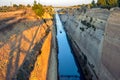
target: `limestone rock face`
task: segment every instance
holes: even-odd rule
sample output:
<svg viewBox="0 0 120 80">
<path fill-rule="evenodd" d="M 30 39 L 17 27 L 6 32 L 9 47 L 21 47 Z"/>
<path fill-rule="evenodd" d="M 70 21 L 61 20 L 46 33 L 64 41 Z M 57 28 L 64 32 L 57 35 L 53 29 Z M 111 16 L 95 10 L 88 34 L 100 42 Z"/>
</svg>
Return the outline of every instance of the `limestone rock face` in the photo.
<svg viewBox="0 0 120 80">
<path fill-rule="evenodd" d="M 117 10 L 116 10 L 112 12 L 108 19 L 108 20 L 105 31 L 105 35 L 103 47 L 102 56 L 102 62 L 105 67 L 111 74 L 113 78 L 112 79 L 114 80 L 114 76 L 116 80 L 119 80 L 120 78 L 120 61 L 119 63 L 120 59 L 120 9 L 119 11 Z M 108 75 L 107 77 L 109 77 Z"/>
<path fill-rule="evenodd" d="M 93 73 L 96 74 L 96 77 L 101 80 L 109 80 L 120 79 L 119 75 L 120 69 L 119 70 L 120 64 L 119 65 L 120 56 L 118 56 L 120 53 L 120 45 L 119 47 L 120 39 L 119 41 L 120 35 L 119 36 L 120 29 L 120 22 L 119 24 L 120 18 L 120 14 L 119 16 L 120 11 L 118 10 L 109 11 L 105 9 L 96 8 L 95 10 L 94 8 L 89 10 L 75 9 L 74 10 L 66 9 L 66 12 L 68 13 L 60 15 L 61 20 L 63 23 L 63 25 L 69 37 L 78 45 L 82 52 L 85 57 L 86 55 L 87 61 L 87 63 Z M 82 53 L 77 52 L 80 54 Z M 117 62 L 116 63 L 116 64 L 113 63 Z M 112 58 L 112 63 L 111 61 Z M 66 18 L 67 16 L 67 20 Z"/>
<path fill-rule="evenodd" d="M 27 9 L 29 10 L 20 10 L 12 12 L 6 12 L 0 13 L 0 80 L 13 80 L 12 78 L 16 78 L 17 77 L 17 80 L 27 80 L 26 77 L 27 79 L 30 75 L 30 70 L 34 68 L 34 63 L 37 57 L 37 55 L 41 53 L 41 51 L 47 54 L 49 54 L 49 51 L 48 53 L 43 51 L 46 51 L 45 50 L 41 50 L 41 47 L 44 42 L 43 38 L 50 32 L 50 29 L 53 24 L 52 23 L 53 21 L 49 19 L 46 22 L 46 24 L 42 19 L 38 19 L 36 15 L 31 10 Z M 51 34 L 50 37 L 48 41 L 46 42 L 50 43 L 51 41 Z M 20 71 L 23 72 L 18 75 L 17 75 Z M 44 65 L 48 64 L 49 63 L 44 63 Z M 46 69 L 45 67 L 44 71 Z M 46 72 L 47 74 L 47 71 Z"/>
</svg>

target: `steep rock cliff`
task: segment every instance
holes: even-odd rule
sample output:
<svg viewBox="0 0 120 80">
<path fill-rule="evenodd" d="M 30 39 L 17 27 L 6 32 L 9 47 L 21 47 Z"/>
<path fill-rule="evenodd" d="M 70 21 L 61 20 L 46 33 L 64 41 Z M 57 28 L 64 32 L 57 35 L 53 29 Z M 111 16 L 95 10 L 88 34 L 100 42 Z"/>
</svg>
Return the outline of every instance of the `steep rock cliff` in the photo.
<svg viewBox="0 0 120 80">
<path fill-rule="evenodd" d="M 120 49 L 119 45 L 120 41 L 118 39 L 119 37 L 120 39 L 120 35 L 117 34 L 117 36 L 115 39 L 117 38 L 117 40 L 118 46 L 116 47 L 113 46 L 115 45 L 111 45 L 105 41 L 107 40 L 103 38 L 108 36 L 106 36 L 106 34 L 109 35 L 114 34 L 113 29 L 112 30 L 110 26 L 109 28 L 109 24 L 114 26 L 116 26 L 114 30 L 116 29 L 116 30 L 119 34 L 119 30 L 120 24 L 119 26 L 119 21 L 115 20 L 116 17 L 120 18 L 120 15 L 118 14 L 119 10 L 118 9 L 116 14 L 115 15 L 115 11 L 109 11 L 105 9 L 101 9 L 97 8 L 95 9 L 91 9 L 87 10 L 83 9 L 66 9 L 60 10 L 66 12 L 66 14 L 61 14 L 60 17 L 66 31 L 69 39 L 70 39 L 72 46 L 72 47 L 77 48 L 77 49 L 75 49 L 77 57 L 80 63 L 80 60 L 83 60 L 83 62 L 81 62 L 82 67 L 85 67 L 89 69 L 86 71 L 90 74 L 91 72 L 90 78 L 92 77 L 93 80 L 99 79 L 100 80 L 111 80 L 120 79 L 120 78 L 118 75 L 118 74 L 120 70 L 120 69 L 114 69 L 116 68 L 114 67 L 120 66 L 120 64 L 118 63 L 116 65 L 112 65 L 113 63 L 113 62 L 117 61 L 118 62 L 120 57 L 116 56 L 119 55 L 120 51 L 116 51 L 116 50 L 119 50 Z M 113 50 L 115 50 L 116 52 L 115 53 L 116 54 L 114 57 L 112 56 L 112 58 L 116 58 L 118 59 L 114 60 L 113 61 L 112 64 L 110 60 L 111 58 L 109 57 L 114 54 Z M 111 16 L 109 16 L 114 14 L 115 17 L 116 15 L 118 16 L 111 19 Z M 109 44 L 109 45 L 110 46 L 106 46 L 106 43 Z M 111 23 L 114 22 L 112 25 L 109 23 Z M 107 54 L 109 52 L 112 54 Z M 86 74 L 85 72 L 84 70 L 84 74 Z M 79 49 L 77 52 L 78 47 Z M 112 32 L 112 33 L 109 32 L 113 31 Z M 111 46 L 111 48 L 108 47 Z M 109 65 L 109 66 L 107 65 L 108 63 Z M 74 46 L 76 45 L 77 47 Z M 78 57 L 79 56 L 81 57 Z M 83 59 L 80 59 L 81 58 Z M 84 63 L 84 66 L 83 65 Z M 113 48 L 114 47 L 114 49 Z"/>
<path fill-rule="evenodd" d="M 52 37 L 51 33 L 51 29 L 53 25 L 53 21 L 47 16 L 49 18 L 45 19 L 39 19 L 34 13 L 31 9 L 27 9 L 29 10 L 20 10 L 12 12 L 0 13 L 0 18 L 1 16 L 0 23 L 0 80 L 26 80 L 30 78 L 33 80 L 33 76 L 37 77 L 37 80 L 39 80 L 37 73 L 39 72 L 35 72 L 36 69 L 44 71 L 39 74 L 40 77 L 42 74 L 42 79 L 48 78 L 47 77 L 47 73 L 49 61 L 48 61 L 50 54 L 51 41 Z M 36 65 L 37 63 L 37 59 L 40 57 L 40 65 Z M 41 65 L 41 63 L 43 67 L 37 67 Z M 42 56 L 44 55 L 49 55 L 47 56 Z M 46 50 L 47 48 L 48 52 Z M 47 46 L 48 48 L 45 47 Z M 42 68 L 45 67 L 47 68 Z M 48 46 L 47 44 L 48 42 Z M 45 57 L 45 61 L 44 59 Z M 43 65 L 42 63 L 43 61 Z M 39 54 L 39 57 L 38 56 Z"/>
</svg>

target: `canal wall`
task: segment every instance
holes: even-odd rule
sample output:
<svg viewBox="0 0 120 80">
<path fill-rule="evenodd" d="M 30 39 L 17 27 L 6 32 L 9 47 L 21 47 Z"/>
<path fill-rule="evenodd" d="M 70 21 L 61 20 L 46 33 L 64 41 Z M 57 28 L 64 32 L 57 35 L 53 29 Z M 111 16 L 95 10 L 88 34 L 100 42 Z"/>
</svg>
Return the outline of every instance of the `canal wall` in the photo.
<svg viewBox="0 0 120 80">
<path fill-rule="evenodd" d="M 51 47 L 51 53 L 50 51 L 51 54 L 49 60 L 49 65 L 48 69 L 47 78 L 46 80 L 58 80 L 58 51 L 57 38 L 56 37 L 57 33 L 56 30 L 57 32 L 56 27 L 56 19 L 54 14 L 54 20 L 53 18 L 54 21 L 53 26 L 51 30 L 52 34 Z"/>
<path fill-rule="evenodd" d="M 120 58 L 120 36 L 119 34 L 120 30 L 120 25 L 119 20 L 120 22 L 120 17 L 119 12 L 120 14 L 120 9 L 118 8 L 116 8 L 109 10 L 97 8 L 96 9 L 92 8 L 94 9 L 63 9 L 60 11 L 58 12 L 64 12 L 67 14 L 60 14 L 60 17 L 67 34 L 68 37 L 70 41 L 70 43 L 75 53 L 75 55 L 80 64 L 84 74 L 87 75 L 84 77 L 88 80 L 88 79 L 97 80 L 119 80 L 120 78 L 120 74 L 119 76 L 120 68 L 119 70 L 120 64 L 119 62 Z"/>
<path fill-rule="evenodd" d="M 55 24 L 53 24 L 53 16 L 49 16 L 51 15 L 46 12 L 41 18 L 35 14 L 31 8 L 27 8 L 26 10 L 20 10 L 8 12 L 4 12 L 0 13 L 0 80 L 57 80 L 57 52 L 55 40 L 55 32 L 53 28 L 54 28 Z"/>
<path fill-rule="evenodd" d="M 54 21 L 53 23 L 53 19 L 44 19 L 40 22 L 42 22 L 42 24 L 38 26 L 38 30 L 36 32 L 37 38 L 41 38 L 36 44 L 35 42 L 35 46 L 32 48 L 31 49 L 32 51 L 27 55 L 26 56 L 23 62 L 20 67 L 17 71 L 12 78 L 15 80 L 35 80 L 33 79 L 38 80 L 58 80 L 58 62 L 57 62 L 58 60 L 57 55 L 58 57 L 57 50 L 57 46 L 56 35 L 56 31 L 55 27 L 56 25 Z"/>
<path fill-rule="evenodd" d="M 48 70 L 49 64 L 49 60 L 51 52 L 51 43 L 52 35 L 51 31 L 53 24 L 52 20 L 50 19 L 46 20 L 44 19 L 39 22 L 42 22 L 42 24 L 38 24 L 35 31 L 33 30 L 34 31 L 30 30 L 30 32 L 29 30 L 25 33 L 29 33 L 28 32 L 30 33 L 27 35 L 30 35 L 31 32 L 31 36 L 33 36 L 33 39 L 31 43 L 30 42 L 30 46 L 34 46 L 30 48 L 27 49 L 30 49 L 28 53 L 26 55 L 22 63 L 18 69 L 16 71 L 12 77 L 11 75 L 12 79 L 17 80 L 34 80 L 32 79 L 40 80 L 38 79 L 46 80 L 48 71 L 49 69 Z M 35 42 L 36 41 L 38 42 Z"/>
</svg>

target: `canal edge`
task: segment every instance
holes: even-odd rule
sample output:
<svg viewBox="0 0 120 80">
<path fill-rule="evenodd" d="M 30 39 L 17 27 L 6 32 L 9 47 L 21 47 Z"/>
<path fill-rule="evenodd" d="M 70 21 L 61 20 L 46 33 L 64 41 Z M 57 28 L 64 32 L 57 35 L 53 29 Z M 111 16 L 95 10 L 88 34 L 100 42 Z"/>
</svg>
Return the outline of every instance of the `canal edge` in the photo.
<svg viewBox="0 0 120 80">
<path fill-rule="evenodd" d="M 51 40 L 51 53 L 50 53 L 50 57 L 49 58 L 48 74 L 47 74 L 47 79 L 46 80 L 58 80 L 58 55 L 57 52 L 58 52 L 58 46 L 57 46 L 57 38 L 56 38 L 57 33 L 56 33 L 56 28 L 55 28 L 56 27 L 56 21 L 54 16 L 54 19 L 53 19 L 54 22 L 51 31 L 52 32 L 52 40 Z M 55 16 L 55 15 L 54 15 Z"/>
</svg>

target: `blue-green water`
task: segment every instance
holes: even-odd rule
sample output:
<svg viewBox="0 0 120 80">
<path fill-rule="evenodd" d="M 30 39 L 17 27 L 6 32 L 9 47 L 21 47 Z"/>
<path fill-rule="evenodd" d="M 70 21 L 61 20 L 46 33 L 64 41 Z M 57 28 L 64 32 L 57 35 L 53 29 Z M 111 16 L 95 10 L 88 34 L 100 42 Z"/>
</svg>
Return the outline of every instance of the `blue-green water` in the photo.
<svg viewBox="0 0 120 80">
<path fill-rule="evenodd" d="M 59 67 L 59 79 L 62 80 L 80 80 L 80 72 L 79 74 L 78 69 L 73 56 L 72 54 L 73 54 L 71 51 L 70 46 L 67 39 L 66 34 L 63 28 L 62 24 L 58 15 L 57 13 L 56 15 L 56 23 L 57 27 L 56 25 L 57 29 L 57 34 L 58 46 L 59 50 L 58 48 L 58 53 Z"/>
</svg>

